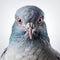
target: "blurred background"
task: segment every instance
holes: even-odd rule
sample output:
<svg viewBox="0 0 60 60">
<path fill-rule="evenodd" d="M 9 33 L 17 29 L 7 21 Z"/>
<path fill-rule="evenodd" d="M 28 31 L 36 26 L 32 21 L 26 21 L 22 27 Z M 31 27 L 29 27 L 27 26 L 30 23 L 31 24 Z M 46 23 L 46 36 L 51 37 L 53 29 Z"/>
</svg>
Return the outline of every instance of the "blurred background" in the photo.
<svg viewBox="0 0 60 60">
<path fill-rule="evenodd" d="M 50 39 L 50 42 L 53 48 L 59 52 L 60 52 L 60 0 L 0 0 L 0 56 L 6 47 L 7 47 L 9 43 L 9 39 L 11 32 L 12 26 L 15 20 L 15 14 L 16 10 L 23 6 L 29 5 L 33 5 L 38 7 L 42 9 L 44 11 L 45 15 L 45 20 L 47 27 L 48 34 Z"/>
</svg>

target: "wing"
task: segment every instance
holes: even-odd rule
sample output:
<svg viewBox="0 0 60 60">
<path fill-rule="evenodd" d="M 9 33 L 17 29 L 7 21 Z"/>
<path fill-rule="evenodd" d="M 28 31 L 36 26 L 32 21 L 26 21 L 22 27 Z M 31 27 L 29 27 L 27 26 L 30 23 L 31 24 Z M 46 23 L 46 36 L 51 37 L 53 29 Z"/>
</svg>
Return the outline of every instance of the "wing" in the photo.
<svg viewBox="0 0 60 60">
<path fill-rule="evenodd" d="M 57 60 L 60 60 L 60 54 L 57 52 L 56 51 Z"/>
<path fill-rule="evenodd" d="M 4 56 L 7 50 L 7 48 L 5 48 L 5 49 L 1 56 L 0 57 L 1 59 L 3 56 L 3 54 Z"/>
<path fill-rule="evenodd" d="M 60 53 L 59 53 L 55 50 L 52 48 L 52 50 L 55 54 L 53 55 L 56 55 L 57 60 L 60 60 Z"/>
<path fill-rule="evenodd" d="M 42 51 L 38 57 L 38 59 L 36 60 L 41 60 L 39 59 L 46 60 L 60 60 L 60 53 L 59 53 L 55 50 L 52 48 L 47 48 L 46 50 Z"/>
</svg>

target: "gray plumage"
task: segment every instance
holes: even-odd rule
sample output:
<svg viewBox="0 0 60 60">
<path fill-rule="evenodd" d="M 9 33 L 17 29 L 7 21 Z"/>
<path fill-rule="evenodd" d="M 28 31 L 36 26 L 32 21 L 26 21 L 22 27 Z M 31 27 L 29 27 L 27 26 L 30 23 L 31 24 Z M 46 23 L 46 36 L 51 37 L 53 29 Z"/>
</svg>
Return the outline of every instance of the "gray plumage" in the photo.
<svg viewBox="0 0 60 60">
<path fill-rule="evenodd" d="M 39 8 L 35 6 L 25 6 L 17 10 L 16 14 L 15 15 L 15 21 L 12 27 L 12 31 L 9 42 L 8 48 L 6 48 L 2 55 L 1 54 L 0 60 L 60 60 L 60 54 L 51 47 L 50 42 L 47 31 L 46 25 L 44 19 L 44 12 Z"/>
</svg>

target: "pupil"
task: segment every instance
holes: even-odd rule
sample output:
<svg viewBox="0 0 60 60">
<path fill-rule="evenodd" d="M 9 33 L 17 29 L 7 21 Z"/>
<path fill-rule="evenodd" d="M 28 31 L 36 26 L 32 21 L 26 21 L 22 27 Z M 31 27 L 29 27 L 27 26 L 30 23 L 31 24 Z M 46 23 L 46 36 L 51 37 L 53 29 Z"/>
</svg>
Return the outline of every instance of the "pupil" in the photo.
<svg viewBox="0 0 60 60">
<path fill-rule="evenodd" d="M 41 20 L 42 19 L 39 19 L 39 23 Z"/>
<path fill-rule="evenodd" d="M 21 19 L 18 21 L 21 22 Z"/>
</svg>

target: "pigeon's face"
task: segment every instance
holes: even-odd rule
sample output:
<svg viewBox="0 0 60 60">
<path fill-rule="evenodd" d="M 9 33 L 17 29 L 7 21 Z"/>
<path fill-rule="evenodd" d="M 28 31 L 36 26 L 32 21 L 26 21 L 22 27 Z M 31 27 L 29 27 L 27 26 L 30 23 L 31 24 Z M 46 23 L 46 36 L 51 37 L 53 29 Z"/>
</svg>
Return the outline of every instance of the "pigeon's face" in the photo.
<svg viewBox="0 0 60 60">
<path fill-rule="evenodd" d="M 15 22 L 13 26 L 12 32 L 16 37 L 20 37 L 23 36 L 27 37 L 31 39 L 36 39 L 41 37 L 39 36 L 44 36 L 42 35 L 47 34 L 46 26 L 44 20 L 44 14 L 42 10 L 34 6 L 26 6 L 24 7 L 23 7 L 17 10 L 15 17 Z"/>
</svg>

